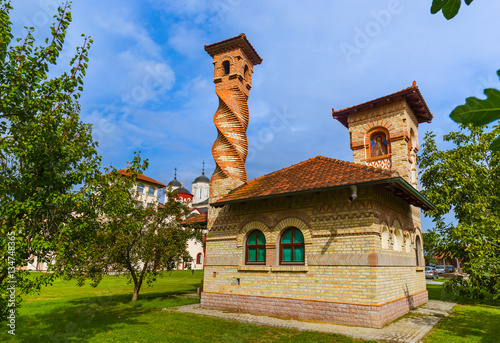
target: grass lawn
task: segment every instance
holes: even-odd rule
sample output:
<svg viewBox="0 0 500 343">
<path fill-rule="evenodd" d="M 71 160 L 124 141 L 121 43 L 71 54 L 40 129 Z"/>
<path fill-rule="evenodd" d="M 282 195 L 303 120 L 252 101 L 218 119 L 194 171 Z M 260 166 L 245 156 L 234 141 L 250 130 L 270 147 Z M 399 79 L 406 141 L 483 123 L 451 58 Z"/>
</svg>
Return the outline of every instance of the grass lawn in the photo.
<svg viewBox="0 0 500 343">
<path fill-rule="evenodd" d="M 425 342 L 432 343 L 440 343 L 444 342 L 448 343 L 468 342 L 495 343 L 500 342 L 500 301 L 495 301 L 491 299 L 481 300 L 470 300 L 461 298 L 447 294 L 443 291 L 442 285 L 427 285 L 430 300 L 438 300 L 460 302 L 453 309 L 453 313 L 441 321 L 437 325 L 425 339 Z"/>
<path fill-rule="evenodd" d="M 202 271 L 176 271 L 158 280 L 153 287 L 143 286 L 137 303 L 131 303 L 132 285 L 127 285 L 125 277 L 106 276 L 96 289 L 89 286 L 77 287 L 74 282 L 56 281 L 54 285 L 43 289 L 41 294 L 31 296 L 23 301 L 22 306 L 16 319 L 16 336 L 9 335 L 5 326 L 0 332 L 0 342 L 140 342 L 362 342 L 340 335 L 319 333 L 260 326 L 175 312 L 162 311 L 162 308 L 172 307 L 200 302 L 197 298 L 177 296 L 173 294 L 194 293 L 202 278 Z"/>
</svg>

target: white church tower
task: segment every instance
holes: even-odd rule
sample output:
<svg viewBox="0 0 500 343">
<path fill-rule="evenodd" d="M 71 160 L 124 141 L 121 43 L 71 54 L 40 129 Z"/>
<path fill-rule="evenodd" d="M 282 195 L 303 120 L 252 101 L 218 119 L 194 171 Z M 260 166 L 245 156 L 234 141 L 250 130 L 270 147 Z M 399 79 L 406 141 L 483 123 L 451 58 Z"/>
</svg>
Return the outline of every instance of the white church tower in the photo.
<svg viewBox="0 0 500 343">
<path fill-rule="evenodd" d="M 205 176 L 204 169 L 205 161 L 203 164 L 202 175 L 198 176 L 192 183 L 193 203 L 193 207 L 197 207 L 197 205 L 201 205 L 208 204 L 210 182 L 209 178 Z"/>
</svg>

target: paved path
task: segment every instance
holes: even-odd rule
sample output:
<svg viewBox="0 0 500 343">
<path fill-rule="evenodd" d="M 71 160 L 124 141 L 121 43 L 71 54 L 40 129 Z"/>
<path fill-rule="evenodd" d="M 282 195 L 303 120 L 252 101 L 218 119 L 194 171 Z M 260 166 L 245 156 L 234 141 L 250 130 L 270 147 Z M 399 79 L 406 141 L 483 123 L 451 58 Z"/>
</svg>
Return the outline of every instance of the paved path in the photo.
<svg viewBox="0 0 500 343">
<path fill-rule="evenodd" d="M 360 339 L 394 342 L 418 342 L 444 317 L 448 316 L 456 303 L 430 300 L 425 304 L 411 311 L 409 315 L 379 329 L 349 326 L 326 323 L 322 323 L 294 320 L 286 320 L 268 316 L 243 313 L 237 313 L 217 310 L 213 310 L 201 308 L 199 304 L 188 305 L 164 310 L 175 310 L 180 312 L 189 313 L 260 325 L 274 326 L 300 330 L 306 330 L 340 334 Z"/>
</svg>

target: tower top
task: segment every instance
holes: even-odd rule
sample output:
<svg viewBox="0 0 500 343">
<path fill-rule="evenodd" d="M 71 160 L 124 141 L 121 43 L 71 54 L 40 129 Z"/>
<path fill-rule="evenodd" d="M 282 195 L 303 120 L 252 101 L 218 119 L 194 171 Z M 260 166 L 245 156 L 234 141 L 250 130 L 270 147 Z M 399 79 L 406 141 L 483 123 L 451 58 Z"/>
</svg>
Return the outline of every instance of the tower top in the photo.
<svg viewBox="0 0 500 343">
<path fill-rule="evenodd" d="M 261 63 L 262 59 L 247 39 L 245 34 L 241 33 L 240 35 L 216 43 L 205 45 L 205 50 L 212 57 L 219 54 L 232 50 L 236 48 L 241 48 L 253 65 L 257 65 Z"/>
<path fill-rule="evenodd" d="M 402 90 L 376 99 L 354 106 L 339 110 L 332 109 L 332 117 L 342 123 L 345 127 L 349 127 L 348 122 L 348 117 L 364 111 L 372 110 L 378 107 L 384 106 L 405 99 L 413 111 L 417 119 L 419 124 L 425 122 L 430 123 L 433 117 L 418 88 L 416 85 L 416 81 L 413 81 L 412 86 Z"/>
<path fill-rule="evenodd" d="M 418 185 L 416 155 L 418 151 L 418 127 L 420 123 L 431 122 L 433 117 L 414 81 L 410 87 L 402 90 L 361 104 L 336 111 L 332 109 L 332 116 L 349 129 L 350 137 L 350 145 L 353 152 L 354 163 L 361 163 L 376 167 L 395 171 L 414 187 L 418 190 Z"/>
</svg>

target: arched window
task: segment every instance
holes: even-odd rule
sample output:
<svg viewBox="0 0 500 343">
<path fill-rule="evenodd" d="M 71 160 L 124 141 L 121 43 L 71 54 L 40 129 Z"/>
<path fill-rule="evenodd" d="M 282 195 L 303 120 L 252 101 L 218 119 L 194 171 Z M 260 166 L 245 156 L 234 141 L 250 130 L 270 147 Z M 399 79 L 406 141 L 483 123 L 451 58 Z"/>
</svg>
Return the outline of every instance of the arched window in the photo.
<svg viewBox="0 0 500 343">
<path fill-rule="evenodd" d="M 249 71 L 248 65 L 245 65 L 244 70 L 244 77 L 246 78 L 248 74 L 248 69 Z"/>
<path fill-rule="evenodd" d="M 389 231 L 387 227 L 385 225 L 382 230 L 381 237 L 381 243 L 382 249 L 388 249 L 389 247 Z"/>
<path fill-rule="evenodd" d="M 224 74 L 224 75 L 228 75 L 230 72 L 230 62 L 226 60 L 222 63 Z"/>
<path fill-rule="evenodd" d="M 300 230 L 296 228 L 288 228 L 283 234 L 280 241 L 280 264 L 304 264 L 305 258 L 305 254 L 304 237 Z"/>
<path fill-rule="evenodd" d="M 142 184 L 138 184 L 137 188 L 137 192 L 142 194 L 144 190 L 144 186 Z"/>
<path fill-rule="evenodd" d="M 419 266 L 422 264 L 421 256 L 422 252 L 422 245 L 421 240 L 419 235 L 417 235 L 415 239 L 415 245 L 416 261 L 416 265 Z"/>
<path fill-rule="evenodd" d="M 150 186 L 148 190 L 148 195 L 154 196 L 155 191 L 154 187 Z"/>
<path fill-rule="evenodd" d="M 198 253 L 196 259 L 196 264 L 201 264 L 202 262 L 202 254 L 200 253 Z"/>
<path fill-rule="evenodd" d="M 265 246 L 266 240 L 264 234 L 258 230 L 253 230 L 248 236 L 246 243 L 246 264 L 265 264 L 266 260 L 266 250 Z"/>
</svg>

